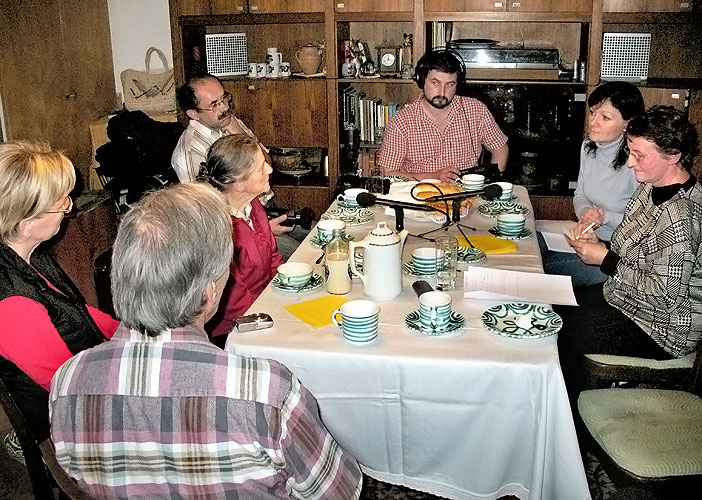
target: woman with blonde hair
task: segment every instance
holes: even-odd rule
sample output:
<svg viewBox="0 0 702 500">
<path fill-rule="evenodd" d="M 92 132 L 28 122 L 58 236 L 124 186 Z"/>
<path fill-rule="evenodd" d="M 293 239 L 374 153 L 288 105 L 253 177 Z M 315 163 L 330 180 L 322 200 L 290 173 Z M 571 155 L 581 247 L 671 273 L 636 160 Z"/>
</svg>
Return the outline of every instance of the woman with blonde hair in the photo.
<svg viewBox="0 0 702 500">
<path fill-rule="evenodd" d="M 51 379 L 58 367 L 78 352 L 103 342 L 113 334 L 118 324 L 112 317 L 82 303 L 70 280 L 50 256 L 36 247 L 58 233 L 63 217 L 71 211 L 73 203 L 69 195 L 76 182 L 74 167 L 65 155 L 52 149 L 46 144 L 17 141 L 0 144 L 0 375 L 17 402 L 30 427 L 35 430 L 37 443 L 49 437 L 48 394 Z"/>
<path fill-rule="evenodd" d="M 283 263 L 283 257 L 277 252 L 275 238 L 270 228 L 266 213 L 257 196 L 270 190 L 269 179 L 272 170 L 257 140 L 241 133 L 220 138 L 209 149 L 206 162 L 201 169 L 198 180 L 205 181 L 225 194 L 232 218 L 232 235 L 234 243 L 234 255 L 230 270 L 230 277 L 223 294 L 219 310 L 206 327 L 213 337 L 228 333 L 232 326 L 232 320 L 244 313 L 275 276 L 279 265 Z"/>
</svg>

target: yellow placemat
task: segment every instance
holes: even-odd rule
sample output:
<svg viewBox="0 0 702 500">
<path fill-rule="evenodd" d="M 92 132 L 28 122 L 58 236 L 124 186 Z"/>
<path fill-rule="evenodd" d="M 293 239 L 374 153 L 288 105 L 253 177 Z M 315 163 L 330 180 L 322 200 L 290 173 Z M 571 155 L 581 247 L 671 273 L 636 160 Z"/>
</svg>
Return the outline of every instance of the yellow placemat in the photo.
<svg viewBox="0 0 702 500">
<path fill-rule="evenodd" d="M 304 322 L 309 324 L 317 328 L 332 324 L 331 314 L 348 300 L 343 297 L 338 295 L 328 295 L 320 298 L 286 306 L 284 308 L 289 312 Z"/>
<path fill-rule="evenodd" d="M 491 235 L 475 235 L 469 237 L 471 243 L 477 248 L 484 251 L 487 254 L 498 254 L 511 253 L 516 251 L 518 245 L 514 242 L 503 238 L 498 238 Z M 463 236 L 457 238 L 459 246 L 470 246 Z"/>
</svg>

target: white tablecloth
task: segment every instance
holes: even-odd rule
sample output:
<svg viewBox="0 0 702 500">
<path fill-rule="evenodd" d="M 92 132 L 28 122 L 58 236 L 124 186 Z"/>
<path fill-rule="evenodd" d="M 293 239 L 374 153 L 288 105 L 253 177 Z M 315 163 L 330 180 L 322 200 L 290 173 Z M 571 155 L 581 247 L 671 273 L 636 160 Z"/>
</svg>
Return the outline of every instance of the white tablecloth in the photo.
<svg viewBox="0 0 702 500">
<path fill-rule="evenodd" d="M 279 293 L 269 286 L 251 307 L 250 312 L 267 312 L 276 322 L 272 329 L 230 335 L 226 348 L 235 353 L 275 359 L 287 365 L 317 398 L 324 422 L 337 441 L 357 458 L 366 473 L 374 478 L 455 499 L 492 499 L 511 494 L 523 499 L 546 500 L 586 499 L 590 497 L 559 362 L 555 337 L 528 340 L 508 339 L 489 332 L 481 325 L 481 313 L 495 302 L 467 301 L 462 297 L 462 273 L 458 273 L 459 289 L 452 291 L 454 309 L 466 317 L 466 328 L 456 335 L 430 338 L 407 330 L 403 318 L 419 304 L 410 284 L 417 278 L 405 276 L 403 294 L 393 301 L 381 302 L 379 339 L 370 346 L 353 346 L 345 343 L 334 324 L 317 329 L 298 320 L 282 307 L 325 295 L 324 288 L 298 295 Z M 485 264 L 495 268 L 543 272 L 535 236 L 520 242 L 516 254 L 489 255 Z M 374 207 L 376 221 L 348 229 L 359 240 L 380 220 L 386 220 L 394 228 L 394 218 L 386 216 L 380 207 Z M 485 234 L 495 221 L 472 211 L 465 223 L 478 229 L 475 234 Z M 290 260 L 314 262 L 322 253 L 305 241 Z M 432 244 L 410 236 L 404 245 L 403 260 L 410 260 L 412 249 Z M 432 226 L 406 219 L 406 227 L 416 233 Z M 347 299 L 363 298 L 361 283 L 356 281 Z M 515 186 L 515 194 L 531 209 L 526 190 Z M 534 219 L 530 213 L 526 226 L 534 231 Z"/>
</svg>

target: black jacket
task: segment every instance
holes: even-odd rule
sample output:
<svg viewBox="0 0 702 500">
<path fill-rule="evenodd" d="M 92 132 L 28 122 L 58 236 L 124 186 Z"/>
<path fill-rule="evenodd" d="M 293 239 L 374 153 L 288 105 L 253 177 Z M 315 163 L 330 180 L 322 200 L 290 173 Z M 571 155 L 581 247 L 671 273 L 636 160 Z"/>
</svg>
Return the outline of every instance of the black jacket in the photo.
<svg viewBox="0 0 702 500">
<path fill-rule="evenodd" d="M 70 280 L 50 256 L 38 250 L 32 254 L 30 266 L 5 244 L 0 243 L 0 301 L 13 296 L 23 296 L 42 304 L 47 310 L 52 322 L 71 353 L 75 354 L 101 343 L 106 339 L 90 315 L 83 301 L 75 290 Z M 36 438 L 39 443 L 49 437 L 48 400 L 48 392 L 29 377 L 13 363 L 0 356 L 0 375 L 14 398 L 30 428 L 34 429 Z M 15 333 L 31 343 L 33 331 L 19 331 Z M 60 293 L 48 286 L 42 276 L 46 278 Z"/>
</svg>

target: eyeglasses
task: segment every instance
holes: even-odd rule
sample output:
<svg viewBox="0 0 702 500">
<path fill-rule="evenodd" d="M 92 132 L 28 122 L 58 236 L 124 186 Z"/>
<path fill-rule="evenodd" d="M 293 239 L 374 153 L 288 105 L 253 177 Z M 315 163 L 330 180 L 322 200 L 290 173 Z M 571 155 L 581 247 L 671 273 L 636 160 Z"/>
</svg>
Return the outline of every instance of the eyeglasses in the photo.
<svg viewBox="0 0 702 500">
<path fill-rule="evenodd" d="M 62 205 L 60 210 L 52 211 L 47 211 L 43 213 L 62 213 L 66 214 L 70 213 L 73 207 L 73 201 L 69 194 L 64 201 Z"/>
<path fill-rule="evenodd" d="M 232 95 L 228 92 L 224 92 L 223 96 L 219 99 L 217 101 L 213 102 L 211 108 L 195 108 L 199 111 L 209 111 L 211 112 L 216 110 L 220 105 L 225 104 L 228 108 L 232 101 Z"/>
<path fill-rule="evenodd" d="M 631 151 L 628 146 L 624 146 L 623 150 L 628 156 L 632 157 L 638 162 L 639 162 L 652 155 L 650 154 L 643 155 Z"/>
</svg>

